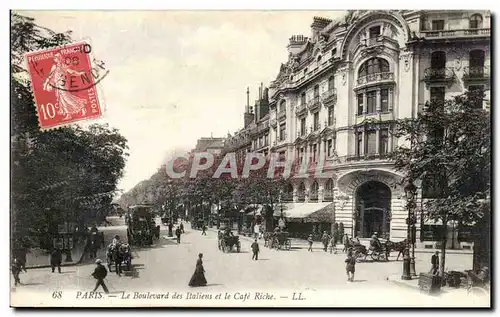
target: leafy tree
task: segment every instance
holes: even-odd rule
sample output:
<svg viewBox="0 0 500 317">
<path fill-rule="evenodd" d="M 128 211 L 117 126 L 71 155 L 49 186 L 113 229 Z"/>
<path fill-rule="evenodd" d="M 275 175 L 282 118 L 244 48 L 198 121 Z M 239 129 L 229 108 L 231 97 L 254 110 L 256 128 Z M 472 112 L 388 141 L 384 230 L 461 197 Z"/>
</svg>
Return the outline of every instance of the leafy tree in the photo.
<svg viewBox="0 0 500 317">
<path fill-rule="evenodd" d="M 86 129 L 78 127 L 70 127 L 44 132 L 39 131 L 36 113 L 27 73 L 23 66 L 23 56 L 27 52 L 65 44 L 71 41 L 70 32 L 58 33 L 37 25 L 33 19 L 13 13 L 11 17 L 11 60 L 12 64 L 11 85 L 11 158 L 12 174 L 11 185 L 12 191 L 11 208 L 14 239 L 31 233 L 46 238 L 58 231 L 57 227 L 64 222 L 77 223 L 80 227 L 92 220 L 101 221 L 111 208 L 111 201 L 116 192 L 117 181 L 122 177 L 126 157 L 127 141 L 117 130 L 104 125 L 93 125 Z"/>
<path fill-rule="evenodd" d="M 457 221 L 464 224 L 474 224 L 482 219 L 484 214 L 482 202 L 490 198 L 491 145 L 490 140 L 490 116 L 488 112 L 480 107 L 484 98 L 483 92 L 471 91 L 442 102 L 434 101 L 430 103 L 413 119 L 408 118 L 397 122 L 398 130 L 395 136 L 405 141 L 392 154 L 396 169 L 405 172 L 407 180 L 421 180 L 424 197 L 424 217 L 441 223 L 443 229 L 440 268 L 441 276 L 444 272 L 447 235 L 447 226 L 450 221 Z"/>
</svg>

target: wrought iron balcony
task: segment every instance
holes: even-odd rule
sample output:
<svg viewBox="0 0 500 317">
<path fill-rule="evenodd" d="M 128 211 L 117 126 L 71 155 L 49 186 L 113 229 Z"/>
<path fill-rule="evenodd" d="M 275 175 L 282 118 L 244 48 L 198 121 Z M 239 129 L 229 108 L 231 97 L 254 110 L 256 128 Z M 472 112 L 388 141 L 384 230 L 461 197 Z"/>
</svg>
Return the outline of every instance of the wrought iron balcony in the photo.
<svg viewBox="0 0 500 317">
<path fill-rule="evenodd" d="M 427 31 L 419 31 L 423 38 L 447 38 L 464 37 L 479 36 L 477 37 L 486 36 L 490 36 L 490 28 L 482 28 L 480 29 L 473 29 L 451 30 L 441 30 L 437 31 L 433 30 Z"/>
<path fill-rule="evenodd" d="M 321 98 L 325 107 L 328 106 L 332 105 L 330 104 L 335 104 L 337 100 L 337 92 L 335 88 L 331 88 L 322 94 Z"/>
<path fill-rule="evenodd" d="M 424 74 L 424 81 L 425 81 L 427 85 L 431 83 L 445 83 L 449 86 L 455 82 L 455 74 L 452 67 L 446 67 L 444 68 L 429 68 L 425 69 Z"/>
<path fill-rule="evenodd" d="M 296 115 L 301 115 L 305 113 L 307 109 L 307 107 L 306 103 L 301 103 L 296 106 L 296 111 L 295 109 Z"/>
<path fill-rule="evenodd" d="M 379 72 L 381 73 L 368 74 L 370 75 L 363 76 L 357 79 L 357 83 L 358 85 L 362 85 L 367 84 L 373 82 L 390 81 L 394 81 L 394 73 L 392 72 Z"/>
<path fill-rule="evenodd" d="M 463 74 L 463 80 L 466 81 L 490 80 L 490 68 L 486 66 L 480 66 L 478 67 L 464 67 Z"/>
<path fill-rule="evenodd" d="M 317 110 L 320 106 L 321 104 L 319 95 L 317 96 L 316 96 L 307 103 L 307 107 L 311 112 Z"/>
</svg>

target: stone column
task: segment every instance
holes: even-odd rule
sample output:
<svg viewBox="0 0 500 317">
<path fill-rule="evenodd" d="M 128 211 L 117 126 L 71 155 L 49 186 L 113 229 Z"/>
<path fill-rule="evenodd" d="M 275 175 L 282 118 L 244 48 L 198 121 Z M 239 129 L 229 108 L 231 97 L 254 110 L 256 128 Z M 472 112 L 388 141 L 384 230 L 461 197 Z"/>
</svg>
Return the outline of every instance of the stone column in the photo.
<svg viewBox="0 0 500 317">
<path fill-rule="evenodd" d="M 376 150 L 375 152 L 377 155 L 381 153 L 379 153 L 380 141 L 380 130 L 379 126 L 377 126 L 376 131 Z"/>
<path fill-rule="evenodd" d="M 297 187 L 298 185 L 297 184 L 293 184 L 293 201 L 294 203 L 298 202 L 298 187 Z"/>
<path fill-rule="evenodd" d="M 366 114 L 367 112 L 367 95 L 364 91 L 363 93 L 363 114 Z"/>
<path fill-rule="evenodd" d="M 388 95 L 388 110 L 391 111 L 393 110 L 393 90 L 394 92 L 393 88 L 389 88 Z"/>
<path fill-rule="evenodd" d="M 381 89 L 379 88 L 377 88 L 376 93 L 376 112 L 380 112 L 381 110 Z"/>
</svg>

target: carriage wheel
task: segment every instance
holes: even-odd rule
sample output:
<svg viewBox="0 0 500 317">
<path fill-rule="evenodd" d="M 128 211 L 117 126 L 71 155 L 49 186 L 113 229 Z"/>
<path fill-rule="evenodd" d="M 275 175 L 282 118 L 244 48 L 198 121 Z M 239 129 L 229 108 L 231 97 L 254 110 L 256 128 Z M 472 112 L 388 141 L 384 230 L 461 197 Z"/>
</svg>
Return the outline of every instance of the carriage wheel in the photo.
<svg viewBox="0 0 500 317">
<path fill-rule="evenodd" d="M 289 239 L 288 238 L 285 242 L 285 249 L 289 251 L 290 249 L 291 251 L 291 240 Z"/>
<path fill-rule="evenodd" d="M 224 240 L 221 241 L 221 247 L 220 245 L 222 252 L 224 252 L 226 251 L 226 244 Z"/>
<path fill-rule="evenodd" d="M 467 294 L 470 296 L 488 296 L 489 294 L 486 289 L 485 289 L 481 287 L 472 287 L 468 289 Z"/>
<path fill-rule="evenodd" d="M 373 261 L 375 261 L 379 260 L 380 256 L 380 254 L 376 251 L 372 251 L 370 255 Z"/>
</svg>

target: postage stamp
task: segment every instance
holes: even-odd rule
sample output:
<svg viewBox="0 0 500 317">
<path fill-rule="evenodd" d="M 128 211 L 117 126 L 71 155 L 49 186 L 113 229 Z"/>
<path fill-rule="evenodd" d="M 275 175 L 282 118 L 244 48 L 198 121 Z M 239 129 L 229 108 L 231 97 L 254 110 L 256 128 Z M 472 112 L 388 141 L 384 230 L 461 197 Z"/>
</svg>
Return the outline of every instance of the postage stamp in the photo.
<svg viewBox="0 0 500 317">
<path fill-rule="evenodd" d="M 98 67 L 104 68 L 101 63 L 97 66 L 93 66 L 90 53 L 92 49 L 89 43 L 82 41 L 60 47 L 52 48 L 26 54 L 26 58 L 31 79 L 33 92 L 40 128 L 44 130 L 67 125 L 79 121 L 98 118 L 102 115 L 102 110 L 96 85 L 104 76 L 99 76 Z"/>
</svg>

